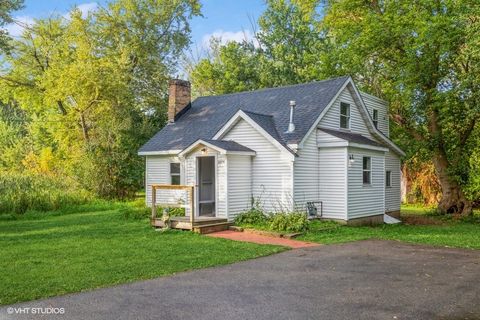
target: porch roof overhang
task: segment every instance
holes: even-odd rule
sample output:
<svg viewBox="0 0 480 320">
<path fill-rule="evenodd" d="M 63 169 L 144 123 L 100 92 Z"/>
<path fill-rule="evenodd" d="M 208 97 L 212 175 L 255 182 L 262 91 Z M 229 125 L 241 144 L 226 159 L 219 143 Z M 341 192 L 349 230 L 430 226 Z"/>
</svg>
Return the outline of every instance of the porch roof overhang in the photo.
<svg viewBox="0 0 480 320">
<path fill-rule="evenodd" d="M 236 142 L 231 140 L 209 140 L 199 139 L 187 147 L 178 154 L 181 157 L 183 157 L 200 145 L 203 145 L 214 150 L 215 150 L 221 154 L 230 154 L 251 156 L 255 156 L 257 152 Z"/>
</svg>

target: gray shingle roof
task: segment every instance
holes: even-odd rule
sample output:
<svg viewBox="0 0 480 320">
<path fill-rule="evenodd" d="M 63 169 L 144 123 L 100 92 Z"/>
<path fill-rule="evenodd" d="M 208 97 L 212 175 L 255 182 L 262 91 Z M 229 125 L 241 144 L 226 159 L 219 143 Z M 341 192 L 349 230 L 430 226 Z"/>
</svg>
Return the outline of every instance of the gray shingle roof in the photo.
<svg viewBox="0 0 480 320">
<path fill-rule="evenodd" d="M 175 150 L 182 150 L 199 139 L 210 140 L 229 120 L 240 109 L 247 113 L 263 128 L 282 144 L 299 143 L 308 131 L 320 114 L 333 98 L 347 80 L 347 76 L 303 84 L 216 96 L 202 97 L 198 98 L 191 103 L 191 107 L 173 123 L 167 125 L 149 140 L 139 151 L 144 152 Z M 289 100 L 295 100 L 296 104 L 294 122 L 297 129 L 291 133 L 287 132 L 290 108 Z"/>
<path fill-rule="evenodd" d="M 227 151 L 234 151 L 249 152 L 253 152 L 255 151 L 234 141 L 228 140 L 204 140 L 204 141 L 220 148 Z"/>
<path fill-rule="evenodd" d="M 368 145 L 380 147 L 385 147 L 385 146 L 379 143 L 361 135 L 361 134 L 352 133 L 348 132 L 324 128 L 320 128 L 320 130 L 324 132 L 339 138 L 350 142 Z"/>
</svg>

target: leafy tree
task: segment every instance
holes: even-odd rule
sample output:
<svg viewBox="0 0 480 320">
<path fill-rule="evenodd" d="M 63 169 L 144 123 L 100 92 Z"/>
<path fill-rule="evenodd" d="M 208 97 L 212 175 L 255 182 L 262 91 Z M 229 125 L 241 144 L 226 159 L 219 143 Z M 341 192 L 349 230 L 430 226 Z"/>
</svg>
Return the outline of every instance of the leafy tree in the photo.
<svg viewBox="0 0 480 320">
<path fill-rule="evenodd" d="M 260 74 L 257 68 L 259 57 L 252 42 L 245 41 L 242 43 L 230 42 L 222 47 L 218 39 L 213 39 L 211 45 L 211 50 L 209 57 L 201 60 L 189 70 L 190 75 L 196 95 L 202 96 L 252 90 L 258 88 L 260 81 Z"/>
<path fill-rule="evenodd" d="M 8 24 L 13 22 L 11 15 L 12 12 L 21 9 L 23 6 L 23 0 L 2 0 L 0 3 L 0 28 Z M 6 30 L 0 29 L 0 52 L 10 49 L 9 42 L 10 39 Z"/>
<path fill-rule="evenodd" d="M 440 211 L 469 215 L 472 211 L 472 205 L 465 192 L 471 179 L 470 162 L 472 151 L 478 148 L 479 140 L 474 137 L 478 135 L 480 115 L 480 53 L 478 49 L 480 38 L 479 28 L 480 24 L 478 2 L 469 0 L 457 1 L 374 1 L 368 2 L 357 0 L 352 1 L 340 0 L 331 2 L 326 12 L 324 26 L 335 46 L 331 54 L 337 57 L 337 73 L 351 73 L 364 88 L 389 100 L 392 120 L 398 127 L 430 153 L 442 188 L 442 196 L 439 206 Z"/>
<path fill-rule="evenodd" d="M 223 46 L 217 41 L 212 42 L 211 54 L 197 63 L 190 71 L 190 77 L 194 87 L 201 94 L 218 94 L 242 91 L 309 81 L 326 77 L 324 62 L 329 59 L 320 59 L 321 52 L 326 52 L 325 48 L 324 35 L 318 31 L 317 1 L 268 0 L 266 10 L 258 20 L 259 28 L 254 41 L 246 39 L 241 43 L 229 43 Z"/>
<path fill-rule="evenodd" d="M 189 43 L 189 19 L 193 16 L 200 14 L 198 1 L 190 0 L 169 1 L 165 0 L 117 0 L 84 18 L 79 10 L 74 10 L 68 20 L 60 17 L 37 21 L 32 27 L 25 31 L 21 39 L 13 42 L 13 50 L 3 59 L 5 72 L 0 75 L 1 86 L 0 95 L 5 102 L 14 102 L 28 115 L 27 132 L 30 150 L 17 162 L 24 163 L 24 169 L 32 171 L 47 169 L 56 174 L 75 178 L 84 187 L 103 197 L 129 197 L 142 185 L 143 161 L 136 153 L 139 147 L 166 122 L 167 94 L 166 81 L 175 70 L 179 55 Z"/>
</svg>

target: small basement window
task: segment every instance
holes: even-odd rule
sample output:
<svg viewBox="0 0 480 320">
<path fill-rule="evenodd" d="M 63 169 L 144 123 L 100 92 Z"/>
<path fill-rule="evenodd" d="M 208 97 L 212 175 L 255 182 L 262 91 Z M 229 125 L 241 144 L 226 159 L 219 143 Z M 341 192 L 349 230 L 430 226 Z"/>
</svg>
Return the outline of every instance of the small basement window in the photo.
<svg viewBox="0 0 480 320">
<path fill-rule="evenodd" d="M 340 105 L 340 128 L 346 129 L 350 129 L 350 105 L 347 103 L 341 102 Z"/>
<path fill-rule="evenodd" d="M 391 187 L 391 171 L 386 171 L 385 180 L 385 186 L 387 187 Z"/>
<path fill-rule="evenodd" d="M 378 128 L 378 111 L 377 109 L 373 109 L 372 115 L 373 121 L 375 128 L 379 129 Z"/>
<path fill-rule="evenodd" d="M 363 157 L 363 184 L 371 184 L 371 158 L 369 157 Z"/>
<path fill-rule="evenodd" d="M 180 163 L 170 163 L 170 169 L 171 185 L 180 185 Z"/>
</svg>

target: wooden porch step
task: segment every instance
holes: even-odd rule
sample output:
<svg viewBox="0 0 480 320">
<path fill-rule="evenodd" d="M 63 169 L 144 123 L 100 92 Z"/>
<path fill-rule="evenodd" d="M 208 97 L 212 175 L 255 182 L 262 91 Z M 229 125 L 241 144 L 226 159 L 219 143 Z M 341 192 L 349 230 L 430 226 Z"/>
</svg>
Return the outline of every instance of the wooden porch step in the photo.
<svg viewBox="0 0 480 320">
<path fill-rule="evenodd" d="M 213 224 L 224 223 L 228 222 L 228 220 L 223 218 L 215 218 L 217 219 L 201 220 L 195 220 L 194 222 L 194 226 L 198 226 L 209 225 Z"/>
<path fill-rule="evenodd" d="M 197 233 L 204 234 L 216 232 L 221 231 L 228 230 L 229 226 L 233 225 L 233 223 L 229 222 L 221 222 L 219 223 L 215 223 L 199 225 L 195 225 L 193 229 L 193 231 Z"/>
</svg>

